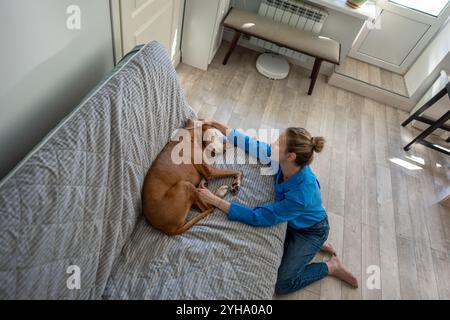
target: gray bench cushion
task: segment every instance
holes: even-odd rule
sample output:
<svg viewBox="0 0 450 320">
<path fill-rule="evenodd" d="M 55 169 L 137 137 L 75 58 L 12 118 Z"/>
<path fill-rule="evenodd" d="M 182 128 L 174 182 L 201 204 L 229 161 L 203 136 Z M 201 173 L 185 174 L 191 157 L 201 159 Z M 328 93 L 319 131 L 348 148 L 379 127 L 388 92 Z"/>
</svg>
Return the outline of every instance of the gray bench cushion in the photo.
<svg viewBox="0 0 450 320">
<path fill-rule="evenodd" d="M 317 57 L 332 63 L 339 64 L 340 58 L 340 45 L 337 41 L 321 36 L 306 32 L 288 25 L 278 23 L 271 19 L 254 13 L 233 8 L 224 21 L 224 26 L 231 28 L 244 33 L 276 43 L 280 45 L 312 56 Z"/>
</svg>

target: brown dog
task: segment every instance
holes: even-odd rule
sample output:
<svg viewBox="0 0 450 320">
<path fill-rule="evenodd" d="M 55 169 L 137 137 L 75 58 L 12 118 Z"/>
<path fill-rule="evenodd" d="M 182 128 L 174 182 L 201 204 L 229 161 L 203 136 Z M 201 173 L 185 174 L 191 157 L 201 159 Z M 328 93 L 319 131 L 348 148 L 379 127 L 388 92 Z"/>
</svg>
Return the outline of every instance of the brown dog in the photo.
<svg viewBox="0 0 450 320">
<path fill-rule="evenodd" d="M 202 151 L 210 144 L 194 138 L 194 129 L 193 122 L 189 120 L 186 127 L 191 137 L 191 164 L 175 164 L 171 157 L 173 148 L 180 142 L 176 141 L 169 142 L 155 160 L 145 178 L 142 195 L 143 199 L 143 212 L 148 222 L 154 227 L 169 235 L 178 235 L 183 233 L 214 210 L 214 208 L 200 201 L 197 194 L 197 187 L 206 187 L 208 180 L 226 177 L 234 177 L 231 192 L 235 195 L 239 190 L 242 174 L 239 170 L 223 170 L 214 168 L 206 164 L 194 164 L 194 146 L 200 147 Z M 226 135 L 225 129 L 217 122 L 202 122 L 202 136 L 205 131 L 212 128 L 217 129 Z M 189 210 L 194 203 L 202 212 L 198 214 L 187 223 L 186 220 Z M 228 186 L 222 186 L 216 191 L 216 195 L 224 197 L 228 190 Z"/>
</svg>

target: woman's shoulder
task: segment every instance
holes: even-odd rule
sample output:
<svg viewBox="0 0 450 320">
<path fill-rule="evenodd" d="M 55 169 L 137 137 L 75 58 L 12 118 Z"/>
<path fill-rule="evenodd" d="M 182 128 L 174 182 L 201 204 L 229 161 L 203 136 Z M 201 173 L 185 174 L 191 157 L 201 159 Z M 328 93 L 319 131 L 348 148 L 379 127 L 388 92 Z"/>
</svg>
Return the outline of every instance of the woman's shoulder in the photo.
<svg viewBox="0 0 450 320">
<path fill-rule="evenodd" d="M 298 179 L 287 188 L 289 193 L 308 193 L 308 189 L 309 190 L 315 186 L 316 184 L 317 179 L 313 172 L 311 170 L 311 173 L 305 172 L 300 179 Z"/>
<path fill-rule="evenodd" d="M 304 185 L 311 184 L 315 184 L 317 178 L 315 174 L 309 165 L 302 169 L 303 173 L 303 176 L 300 182 L 300 184 Z"/>
<path fill-rule="evenodd" d="M 302 206 L 302 207 L 306 207 L 310 205 L 314 200 L 318 192 L 320 192 L 320 188 L 318 188 L 317 180 L 308 179 L 303 181 L 303 182 L 293 186 L 285 193 L 285 198 L 298 204 Z"/>
</svg>

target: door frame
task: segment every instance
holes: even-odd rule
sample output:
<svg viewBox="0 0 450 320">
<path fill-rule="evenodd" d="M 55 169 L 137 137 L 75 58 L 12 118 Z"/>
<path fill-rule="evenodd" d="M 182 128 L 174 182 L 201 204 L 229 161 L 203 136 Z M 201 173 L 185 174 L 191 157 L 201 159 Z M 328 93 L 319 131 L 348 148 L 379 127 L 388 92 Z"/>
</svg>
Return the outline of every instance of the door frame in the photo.
<svg viewBox="0 0 450 320">
<path fill-rule="evenodd" d="M 109 0 L 110 2 L 111 25 L 112 31 L 113 48 L 114 60 L 115 64 L 117 65 L 123 57 L 122 39 L 121 16 L 120 0 Z"/>
<path fill-rule="evenodd" d="M 121 0 L 109 0 L 110 4 L 111 26 L 112 31 L 113 47 L 114 61 L 116 65 L 119 63 L 126 53 L 123 52 L 123 41 L 121 9 Z M 180 31 L 178 47 L 177 52 L 175 56 L 172 60 L 172 64 L 176 67 L 180 63 L 181 59 L 181 42 L 182 38 L 183 24 L 185 4 L 185 0 L 173 0 L 180 3 L 175 3 L 175 5 L 179 5 L 179 17 L 174 17 L 174 21 L 172 23 L 176 23 L 175 19 L 177 18 L 179 24 L 178 28 Z"/>
<path fill-rule="evenodd" d="M 376 65 L 384 69 L 400 74 L 404 75 L 419 56 L 432 39 L 444 25 L 446 20 L 450 15 L 450 0 L 437 17 L 408 8 L 402 6 L 398 4 L 393 3 L 388 0 L 378 0 L 377 5 L 380 11 L 377 17 L 378 20 L 381 16 L 383 11 L 385 10 L 412 20 L 431 25 L 422 37 L 410 51 L 404 60 L 399 66 L 367 55 L 358 51 L 360 47 L 370 32 L 374 28 L 369 26 L 369 22 L 365 23 L 353 45 L 349 53 L 349 56 L 368 63 Z"/>
</svg>

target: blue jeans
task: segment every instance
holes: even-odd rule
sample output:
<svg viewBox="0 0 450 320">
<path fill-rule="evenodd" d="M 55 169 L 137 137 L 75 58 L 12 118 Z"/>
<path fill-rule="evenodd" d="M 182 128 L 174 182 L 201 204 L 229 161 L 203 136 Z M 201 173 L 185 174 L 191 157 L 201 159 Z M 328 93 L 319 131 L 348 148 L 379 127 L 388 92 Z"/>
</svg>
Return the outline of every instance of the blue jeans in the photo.
<svg viewBox="0 0 450 320">
<path fill-rule="evenodd" d="M 309 228 L 303 229 L 294 229 L 288 226 L 284 248 L 284 253 L 281 264 L 278 271 L 278 277 L 275 290 L 277 294 L 287 294 L 298 290 L 307 286 L 312 283 L 321 279 L 328 275 L 328 268 L 326 264 L 322 262 L 318 263 L 309 263 L 321 248 L 327 239 L 329 232 L 329 228 L 328 219 L 326 218 Z"/>
</svg>

